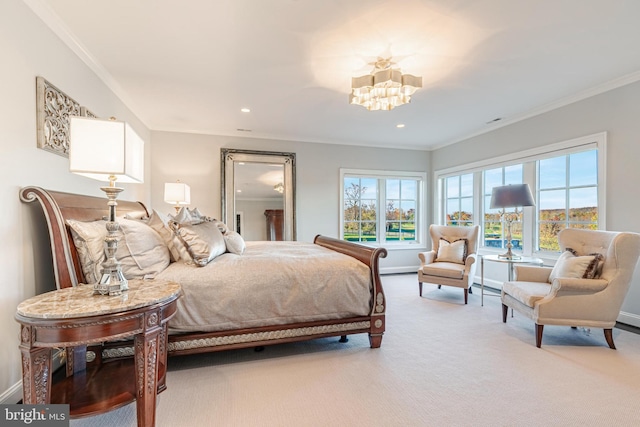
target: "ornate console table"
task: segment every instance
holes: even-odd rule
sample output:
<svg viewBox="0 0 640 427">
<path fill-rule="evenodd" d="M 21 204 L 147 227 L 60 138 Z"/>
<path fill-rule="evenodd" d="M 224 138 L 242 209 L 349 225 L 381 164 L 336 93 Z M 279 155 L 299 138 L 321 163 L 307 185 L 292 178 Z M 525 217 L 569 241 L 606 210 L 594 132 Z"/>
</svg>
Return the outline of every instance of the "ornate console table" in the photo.
<svg viewBox="0 0 640 427">
<path fill-rule="evenodd" d="M 167 321 L 174 315 L 181 290 L 179 284 L 163 281 L 129 280 L 129 291 L 117 296 L 93 295 L 93 286 L 81 285 L 45 293 L 26 300 L 19 305 L 15 317 L 21 326 L 20 343 L 23 377 L 23 403 L 28 404 L 69 403 L 71 418 L 99 414 L 136 401 L 138 427 L 150 427 L 155 425 L 156 394 L 164 389 L 167 361 Z M 134 336 L 134 356 L 106 363 L 96 363 L 87 367 L 86 346 Z M 66 347 L 66 376 L 57 382 L 53 378 L 51 356 L 53 347 Z"/>
</svg>

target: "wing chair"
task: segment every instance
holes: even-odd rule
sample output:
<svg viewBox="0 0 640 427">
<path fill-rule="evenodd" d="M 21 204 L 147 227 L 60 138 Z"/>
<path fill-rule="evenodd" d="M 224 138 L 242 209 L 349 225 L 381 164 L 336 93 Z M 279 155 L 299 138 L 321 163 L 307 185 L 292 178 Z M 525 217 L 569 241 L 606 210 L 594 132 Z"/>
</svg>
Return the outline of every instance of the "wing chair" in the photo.
<svg viewBox="0 0 640 427">
<path fill-rule="evenodd" d="M 562 254 L 553 267 L 516 266 L 514 281 L 505 282 L 501 293 L 503 322 L 506 322 L 509 307 L 535 321 L 536 347 L 541 347 L 544 325 L 558 325 L 603 328 L 606 341 L 611 349 L 615 349 L 612 332 L 622 304 L 629 287 L 640 253 L 640 234 L 625 232 L 613 232 L 576 229 L 564 229 L 557 235 Z"/>
<path fill-rule="evenodd" d="M 429 230 L 432 241 L 432 251 L 418 253 L 421 265 L 418 271 L 419 293 L 422 297 L 423 282 L 437 284 L 439 289 L 443 285 L 456 287 L 464 289 L 464 303 L 468 303 L 468 293 L 472 293 L 471 288 L 475 274 L 478 245 L 479 226 L 464 227 L 454 226 L 431 225 Z"/>
</svg>

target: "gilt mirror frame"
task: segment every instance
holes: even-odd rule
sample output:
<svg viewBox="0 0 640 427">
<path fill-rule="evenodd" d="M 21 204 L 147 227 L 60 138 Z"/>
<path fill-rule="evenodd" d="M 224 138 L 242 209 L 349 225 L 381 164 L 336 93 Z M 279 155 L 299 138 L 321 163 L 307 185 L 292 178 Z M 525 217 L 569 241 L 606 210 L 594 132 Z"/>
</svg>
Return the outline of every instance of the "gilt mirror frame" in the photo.
<svg viewBox="0 0 640 427">
<path fill-rule="evenodd" d="M 296 240 L 295 190 L 295 153 L 222 148 L 221 153 L 221 203 L 222 221 L 231 229 L 236 231 L 235 174 L 235 165 L 240 162 L 253 163 L 282 164 L 284 168 L 284 240 L 291 241 Z"/>
</svg>

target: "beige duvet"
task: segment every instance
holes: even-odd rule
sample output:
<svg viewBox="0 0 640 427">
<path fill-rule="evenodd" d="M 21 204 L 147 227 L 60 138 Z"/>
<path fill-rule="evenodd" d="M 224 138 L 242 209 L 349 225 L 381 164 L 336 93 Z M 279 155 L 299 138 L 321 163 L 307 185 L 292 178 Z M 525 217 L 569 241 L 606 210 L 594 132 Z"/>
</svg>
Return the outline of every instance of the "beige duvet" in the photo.
<svg viewBox="0 0 640 427">
<path fill-rule="evenodd" d="M 353 258 L 311 243 L 295 242 L 249 242 L 243 255 L 226 253 L 217 257 L 203 268 L 178 262 L 172 264 L 155 278 L 181 283 L 183 295 L 178 301 L 178 311 L 169 324 L 170 332 L 203 331 L 218 331 L 301 322 L 364 316 L 370 314 L 371 298 L 371 286 L 370 273 L 367 266 Z"/>
</svg>

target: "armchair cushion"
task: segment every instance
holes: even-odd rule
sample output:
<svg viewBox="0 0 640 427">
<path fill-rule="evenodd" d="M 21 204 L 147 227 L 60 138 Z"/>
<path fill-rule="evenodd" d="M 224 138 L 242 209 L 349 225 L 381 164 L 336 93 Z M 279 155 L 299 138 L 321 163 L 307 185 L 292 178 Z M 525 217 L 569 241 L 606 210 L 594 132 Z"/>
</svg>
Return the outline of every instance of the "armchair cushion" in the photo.
<svg viewBox="0 0 640 427">
<path fill-rule="evenodd" d="M 580 278 L 591 279 L 595 277 L 600 260 L 601 261 L 602 255 L 598 254 L 593 254 L 585 256 L 577 256 L 570 250 L 566 250 L 557 260 L 549 276 L 549 283 L 553 282 L 554 279 L 559 277 L 568 278 Z"/>
<path fill-rule="evenodd" d="M 551 291 L 551 284 L 539 282 L 527 282 L 519 281 L 517 282 L 504 282 L 502 290 L 502 295 L 507 294 L 528 307 L 533 307 L 536 302 L 544 298 Z"/>
<path fill-rule="evenodd" d="M 444 262 L 435 262 L 435 263 L 424 265 L 422 268 L 422 273 L 426 275 L 448 278 L 457 279 L 459 280 L 463 278 L 465 270 L 465 265 L 456 263 Z"/>
<path fill-rule="evenodd" d="M 437 262 L 448 262 L 461 264 L 465 263 L 467 255 L 467 239 L 459 239 L 452 242 L 440 237 L 436 259 Z"/>
</svg>

